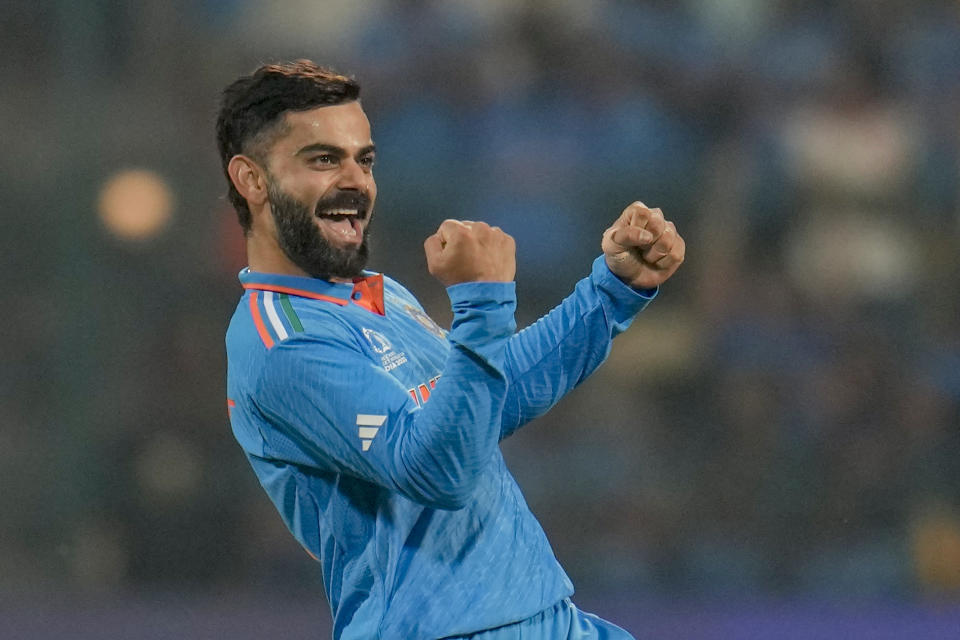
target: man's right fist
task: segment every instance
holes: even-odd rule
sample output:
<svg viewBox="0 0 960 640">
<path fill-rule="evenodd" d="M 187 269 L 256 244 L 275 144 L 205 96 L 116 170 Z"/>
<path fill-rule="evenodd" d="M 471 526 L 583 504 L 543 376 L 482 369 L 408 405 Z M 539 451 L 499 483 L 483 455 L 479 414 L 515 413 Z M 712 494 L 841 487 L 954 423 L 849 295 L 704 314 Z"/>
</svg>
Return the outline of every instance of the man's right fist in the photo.
<svg viewBox="0 0 960 640">
<path fill-rule="evenodd" d="M 514 279 L 516 270 L 515 243 L 513 238 L 498 227 L 492 227 L 482 222 L 461 221 L 449 219 L 443 222 L 436 232 L 425 240 L 424 245 L 429 272 L 445 286 L 466 282 L 487 281 L 509 282 Z"/>
</svg>

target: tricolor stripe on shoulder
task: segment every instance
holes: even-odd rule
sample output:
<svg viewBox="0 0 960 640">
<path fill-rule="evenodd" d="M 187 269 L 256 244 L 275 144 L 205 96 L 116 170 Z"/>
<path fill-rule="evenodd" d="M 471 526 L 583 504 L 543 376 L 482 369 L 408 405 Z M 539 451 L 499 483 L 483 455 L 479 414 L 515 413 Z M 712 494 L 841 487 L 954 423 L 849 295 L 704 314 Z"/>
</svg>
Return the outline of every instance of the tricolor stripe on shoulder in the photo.
<svg viewBox="0 0 960 640">
<path fill-rule="evenodd" d="M 291 303 L 289 297 L 286 293 L 280 293 L 278 296 L 282 308 L 293 330 L 297 332 L 301 332 L 304 330 L 302 324 Z"/>
<path fill-rule="evenodd" d="M 258 333 L 267 349 L 273 348 L 274 342 L 263 321 L 258 302 L 259 295 L 258 291 L 252 291 L 249 297 L 249 301 L 250 309 L 253 321 Z"/>
<path fill-rule="evenodd" d="M 289 336 L 285 328 L 282 323 L 275 307 L 274 293 L 271 291 L 263 291 L 263 302 L 266 313 L 270 323 L 275 333 L 280 341 L 287 339 Z"/>
<path fill-rule="evenodd" d="M 250 312 L 259 336 L 268 350 L 276 343 L 288 339 L 290 334 L 303 331 L 303 326 L 286 293 L 275 294 L 274 290 L 265 290 L 251 289 L 250 294 Z"/>
</svg>

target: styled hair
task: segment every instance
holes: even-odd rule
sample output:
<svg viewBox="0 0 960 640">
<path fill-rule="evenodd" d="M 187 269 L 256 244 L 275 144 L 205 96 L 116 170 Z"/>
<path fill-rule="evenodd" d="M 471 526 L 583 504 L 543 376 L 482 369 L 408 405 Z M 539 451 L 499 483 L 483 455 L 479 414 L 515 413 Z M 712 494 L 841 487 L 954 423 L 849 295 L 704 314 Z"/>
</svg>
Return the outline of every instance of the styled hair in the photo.
<svg viewBox="0 0 960 640">
<path fill-rule="evenodd" d="M 302 59 L 296 61 L 262 65 L 251 74 L 238 78 L 223 91 L 216 126 L 217 142 L 223 170 L 228 182 L 228 196 L 237 213 L 239 221 L 245 232 L 249 232 L 252 222 L 248 204 L 236 189 L 228 173 L 229 161 L 237 154 L 247 154 L 262 164 L 266 161 L 264 155 L 287 111 L 303 111 L 322 106 L 337 105 L 358 99 L 360 86 L 354 79 L 341 75 L 330 69 L 321 67 L 309 60 Z"/>
</svg>

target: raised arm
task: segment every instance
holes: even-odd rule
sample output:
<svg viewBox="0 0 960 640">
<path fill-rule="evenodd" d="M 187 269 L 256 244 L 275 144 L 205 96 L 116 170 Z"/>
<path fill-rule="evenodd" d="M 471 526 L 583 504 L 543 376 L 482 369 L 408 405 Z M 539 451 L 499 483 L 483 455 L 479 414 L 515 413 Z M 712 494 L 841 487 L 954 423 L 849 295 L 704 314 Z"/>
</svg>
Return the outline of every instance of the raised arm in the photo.
<svg viewBox="0 0 960 640">
<path fill-rule="evenodd" d="M 330 334 L 297 336 L 276 345 L 267 356 L 252 400 L 270 428 L 263 431 L 265 457 L 329 472 L 347 474 L 400 493 L 417 502 L 436 508 L 456 509 L 466 505 L 482 470 L 496 449 L 507 382 L 502 368 L 506 343 L 515 330 L 514 253 L 512 238 L 486 225 L 448 221 L 425 243 L 430 271 L 448 287 L 455 319 L 448 337 L 452 347 L 441 378 L 428 403 L 420 409 L 397 380 L 362 353 L 348 327 L 331 327 Z"/>
<path fill-rule="evenodd" d="M 506 382 L 502 367 L 505 343 L 513 331 L 514 292 L 512 283 L 451 286 L 455 322 L 447 337 L 453 345 L 444 372 L 428 403 L 419 408 L 399 382 L 362 352 L 350 334 L 294 337 L 275 346 L 268 354 L 253 401 L 270 426 L 263 431 L 264 457 L 328 472 L 347 474 L 400 493 L 423 505 L 445 509 L 460 509 L 468 499 L 481 470 L 496 446 Z"/>
<path fill-rule="evenodd" d="M 673 274 L 684 260 L 685 244 L 672 223 L 665 220 L 661 211 L 636 202 L 626 208 L 619 217 L 604 233 L 602 243 L 603 255 L 595 261 L 590 276 L 578 282 L 574 292 L 544 317 L 512 338 L 508 344 L 505 364 L 508 386 L 500 438 L 506 437 L 521 426 L 544 413 L 569 391 L 589 376 L 606 358 L 610 351 L 612 339 L 627 328 L 635 315 L 653 299 L 659 286 Z"/>
</svg>

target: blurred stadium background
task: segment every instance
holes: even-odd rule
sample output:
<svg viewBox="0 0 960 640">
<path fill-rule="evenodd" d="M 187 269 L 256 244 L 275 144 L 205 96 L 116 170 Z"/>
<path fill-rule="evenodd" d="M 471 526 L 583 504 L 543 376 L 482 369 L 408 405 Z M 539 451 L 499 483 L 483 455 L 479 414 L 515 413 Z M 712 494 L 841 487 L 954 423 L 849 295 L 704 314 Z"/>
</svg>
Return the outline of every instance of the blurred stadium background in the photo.
<svg viewBox="0 0 960 640">
<path fill-rule="evenodd" d="M 225 413 L 223 333 L 240 291 L 235 275 L 244 263 L 242 238 L 226 199 L 212 132 L 220 89 L 261 62 L 305 56 L 359 77 L 380 152 L 373 267 L 401 278 L 441 322 L 449 319 L 443 291 L 426 273 L 420 242 L 447 216 L 497 223 L 518 239 L 520 324 L 532 322 L 587 272 L 605 226 L 634 198 L 665 209 L 689 242 L 688 263 L 618 345 L 606 367 L 546 418 L 504 444 L 513 470 L 578 589 L 577 602 L 624 624 L 641 638 L 960 638 L 960 5 L 956 0 L 659 0 L 253 1 L 249 0 L 6 0 L 0 15 L 0 192 L 2 196 L 0 263 L 10 285 L 0 383 L 0 638 L 258 638 L 267 632 L 291 639 L 329 637 L 319 570 L 287 535 L 232 438 Z"/>
</svg>

